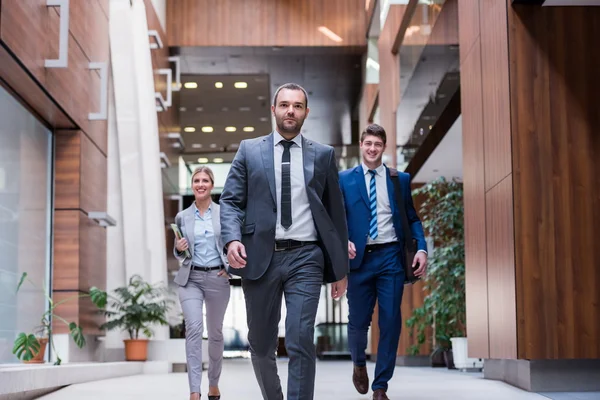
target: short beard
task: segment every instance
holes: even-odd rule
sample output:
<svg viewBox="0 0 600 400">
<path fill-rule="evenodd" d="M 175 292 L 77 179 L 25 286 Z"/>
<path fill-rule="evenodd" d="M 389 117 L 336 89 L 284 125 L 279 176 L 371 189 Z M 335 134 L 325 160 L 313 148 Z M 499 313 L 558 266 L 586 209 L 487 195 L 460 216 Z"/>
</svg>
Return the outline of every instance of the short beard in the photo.
<svg viewBox="0 0 600 400">
<path fill-rule="evenodd" d="M 280 124 L 278 121 L 277 126 L 279 130 L 279 131 L 283 133 L 296 134 L 300 133 L 303 123 L 296 121 L 296 124 L 294 128 L 286 128 L 284 124 L 284 123 L 283 119 Z"/>
</svg>

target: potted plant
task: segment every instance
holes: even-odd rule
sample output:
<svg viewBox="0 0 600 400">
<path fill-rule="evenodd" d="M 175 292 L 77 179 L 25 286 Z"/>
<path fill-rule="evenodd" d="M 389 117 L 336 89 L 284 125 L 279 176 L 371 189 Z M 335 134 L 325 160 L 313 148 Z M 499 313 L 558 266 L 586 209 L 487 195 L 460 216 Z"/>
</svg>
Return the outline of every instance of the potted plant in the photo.
<svg viewBox="0 0 600 400">
<path fill-rule="evenodd" d="M 405 322 L 413 335 L 416 328 L 417 344 L 409 348 L 410 354 L 418 354 L 420 346 L 425 342 L 427 328 L 432 327 L 434 334 L 434 356 L 442 353 L 448 367 L 452 367 L 452 338 L 465 336 L 466 316 L 465 289 L 464 223 L 463 192 L 462 183 L 455 180 L 449 181 L 442 177 L 414 190 L 412 195 L 423 200 L 419 211 L 426 235 L 432 238 L 436 249 L 429 255 L 427 276 L 424 280 L 424 289 L 427 293 L 422 306 L 414 310 L 412 316 Z"/>
<path fill-rule="evenodd" d="M 19 359 L 27 363 L 44 363 L 45 351 L 49 341 L 56 356 L 56 360 L 54 365 L 60 365 L 62 361 L 55 348 L 52 333 L 52 325 L 53 321 L 57 321 L 68 326 L 70 334 L 75 344 L 81 349 L 86 343 L 83 333 L 83 329 L 74 322 L 69 322 L 55 313 L 57 307 L 71 300 L 86 297 L 90 297 L 93 303 L 99 307 L 104 307 L 106 303 L 107 293 L 95 287 L 91 287 L 89 294 L 78 294 L 55 303 L 44 287 L 43 292 L 48 303 L 48 309 L 42 314 L 40 324 L 32 332 L 28 333 L 22 332 L 18 334 L 14 342 L 12 353 Z M 17 286 L 17 293 L 25 281 L 29 282 L 32 286 L 37 287 L 28 277 L 28 273 L 24 272 L 21 277 Z"/>
<path fill-rule="evenodd" d="M 134 275 L 130 279 L 127 286 L 121 287 L 114 290 L 114 295 L 108 295 L 107 309 L 103 310 L 108 319 L 106 323 L 102 325 L 100 329 L 112 330 L 117 329 L 128 332 L 129 338 L 124 340 L 126 361 L 147 361 L 147 351 L 148 339 L 152 337 L 153 332 L 150 328 L 151 324 L 168 325 L 167 317 L 172 301 L 167 297 L 167 288 L 157 285 L 152 285 L 146 282 L 138 275 Z M 140 339 L 140 333 L 146 336 Z"/>
</svg>

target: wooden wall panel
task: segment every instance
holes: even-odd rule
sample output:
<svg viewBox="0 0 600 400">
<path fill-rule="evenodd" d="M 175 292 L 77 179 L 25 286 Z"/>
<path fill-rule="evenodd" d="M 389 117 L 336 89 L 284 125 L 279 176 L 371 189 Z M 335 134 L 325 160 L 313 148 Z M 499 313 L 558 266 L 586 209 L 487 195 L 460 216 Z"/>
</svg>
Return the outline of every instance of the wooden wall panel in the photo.
<svg viewBox="0 0 600 400">
<path fill-rule="evenodd" d="M 479 16 L 480 12 L 480 0 L 458 0 L 459 39 L 460 47 L 460 55 L 461 65 L 475 45 L 476 41 L 480 36 L 480 20 Z"/>
<path fill-rule="evenodd" d="M 508 59 L 508 39 L 506 18 L 507 12 L 507 2 L 491 0 L 482 0 L 480 4 L 481 16 L 481 26 L 487 27 L 481 31 L 483 98 L 484 125 L 485 139 L 485 173 L 486 191 L 493 187 L 511 173 L 512 169 L 511 150 L 510 113 Z"/>
<path fill-rule="evenodd" d="M 80 131 L 57 131 L 55 135 L 56 139 L 55 152 L 55 209 L 80 209 L 86 212 L 93 211 L 106 211 L 107 174 L 107 159 L 87 136 Z"/>
<path fill-rule="evenodd" d="M 77 210 L 58 210 L 54 212 L 54 243 L 53 247 L 54 251 L 53 260 L 53 291 L 78 290 L 79 284 L 79 265 L 80 259 L 79 244 L 80 240 L 79 223 L 81 211 Z"/>
<path fill-rule="evenodd" d="M 597 132 L 600 121 L 597 93 L 600 89 L 597 73 L 600 68 L 599 52 L 592 51 L 600 34 L 600 8 L 556 7 L 534 8 L 515 6 L 509 15 L 511 96 L 513 143 L 513 163 L 515 178 L 515 217 L 519 358 L 536 359 L 600 358 L 600 276 L 595 245 L 600 239 L 600 143 Z"/>
<path fill-rule="evenodd" d="M 430 36 L 428 42 L 429 45 L 439 45 L 458 44 L 459 40 L 458 9 L 458 0 L 446 0 L 442 7 L 441 11 L 435 22 Z"/>
<path fill-rule="evenodd" d="M 483 358 L 489 358 L 489 331 L 487 265 L 486 232 L 485 166 L 484 149 L 481 55 L 480 42 L 478 38 L 461 67 L 461 75 L 467 78 L 461 80 L 462 119 L 463 135 L 463 175 L 465 222 L 466 301 L 467 311 L 467 334 L 469 341 L 469 352 L 472 357 Z"/>
<path fill-rule="evenodd" d="M 380 124 L 383 126 L 387 134 L 387 147 L 386 154 L 391 160 L 386 164 L 395 167 L 397 162 L 396 145 L 396 110 L 399 102 L 400 90 L 400 65 L 398 56 L 392 53 L 392 49 L 397 32 L 401 25 L 406 7 L 405 5 L 392 4 L 389 8 L 388 14 L 378 42 L 380 73 L 380 80 L 378 101 L 379 107 Z"/>
<path fill-rule="evenodd" d="M 515 275 L 515 262 L 514 237 L 512 174 L 486 193 L 486 220 L 488 295 L 489 322 L 490 358 L 495 359 L 517 359 L 517 337 Z"/>
<path fill-rule="evenodd" d="M 167 30 L 170 46 L 366 46 L 366 13 L 364 0 L 331 0 L 327 1 L 315 0 L 296 1 L 292 0 L 179 0 L 167 2 Z M 342 38 L 342 42 L 335 42 L 318 31 L 319 26 L 325 26 Z"/>
<path fill-rule="evenodd" d="M 105 333 L 97 328 L 106 320 L 102 315 L 98 313 L 97 309 L 93 304 L 90 299 L 86 297 L 78 299 L 72 297 L 85 293 L 77 291 L 67 291 L 65 292 L 55 292 L 53 295 L 55 301 L 61 301 L 71 297 L 71 299 L 56 308 L 56 313 L 68 321 L 76 323 L 82 327 L 84 335 L 102 335 Z M 68 327 L 64 324 L 54 319 L 53 324 L 53 330 L 55 334 L 65 334 L 69 333 Z"/>
<path fill-rule="evenodd" d="M 102 288 L 106 286 L 106 230 L 88 218 L 86 213 L 79 210 L 56 210 L 55 215 L 53 279 L 53 291 L 88 291 L 90 286 L 96 286 Z"/>
</svg>

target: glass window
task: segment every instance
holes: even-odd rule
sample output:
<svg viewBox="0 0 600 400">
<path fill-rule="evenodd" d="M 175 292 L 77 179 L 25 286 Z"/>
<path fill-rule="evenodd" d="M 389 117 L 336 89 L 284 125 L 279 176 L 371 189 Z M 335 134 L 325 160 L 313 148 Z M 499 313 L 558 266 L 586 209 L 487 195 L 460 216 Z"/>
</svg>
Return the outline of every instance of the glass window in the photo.
<svg viewBox="0 0 600 400">
<path fill-rule="evenodd" d="M 0 86 L 0 302 L 0 363 L 19 362 L 12 354 L 12 343 L 19 332 L 33 332 L 47 306 L 43 289 L 48 288 L 51 247 L 52 177 L 52 133 L 4 89 Z M 35 287 L 27 282 L 16 295 L 16 287 L 18 280 L 23 272 L 27 272 Z"/>
</svg>

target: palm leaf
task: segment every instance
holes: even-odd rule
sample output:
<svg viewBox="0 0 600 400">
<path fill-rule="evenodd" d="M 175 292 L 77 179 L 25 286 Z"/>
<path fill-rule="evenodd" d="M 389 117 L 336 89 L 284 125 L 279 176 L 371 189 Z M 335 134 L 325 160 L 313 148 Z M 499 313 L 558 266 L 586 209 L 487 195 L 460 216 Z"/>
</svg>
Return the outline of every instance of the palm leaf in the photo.
<svg viewBox="0 0 600 400">
<path fill-rule="evenodd" d="M 16 355 L 19 360 L 29 361 L 39 352 L 41 347 L 39 342 L 37 338 L 32 334 L 28 335 L 24 333 L 20 333 L 15 340 L 13 348 L 12 353 Z"/>
<path fill-rule="evenodd" d="M 80 348 L 84 347 L 86 343 L 85 337 L 83 335 L 83 331 L 81 327 L 77 326 L 77 324 L 73 322 L 72 321 L 69 325 L 70 333 L 76 345 Z"/>
</svg>

